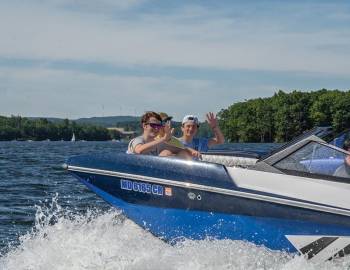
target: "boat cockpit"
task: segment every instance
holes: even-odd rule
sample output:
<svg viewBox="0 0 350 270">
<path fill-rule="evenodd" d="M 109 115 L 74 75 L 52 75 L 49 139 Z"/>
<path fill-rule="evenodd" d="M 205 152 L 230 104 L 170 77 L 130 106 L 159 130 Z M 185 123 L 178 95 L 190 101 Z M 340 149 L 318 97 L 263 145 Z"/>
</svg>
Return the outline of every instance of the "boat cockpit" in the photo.
<svg viewBox="0 0 350 270">
<path fill-rule="evenodd" d="M 203 153 L 203 160 L 208 162 L 221 164 L 227 167 L 239 167 L 284 174 L 289 174 L 301 176 L 320 178 L 335 180 L 350 179 L 350 153 L 342 149 L 345 139 L 350 138 L 350 129 L 334 136 L 331 127 L 317 127 L 304 133 L 291 141 L 264 155 L 260 155 L 256 153 L 240 151 L 238 152 L 212 151 L 207 153 Z"/>
<path fill-rule="evenodd" d="M 305 139 L 304 140 L 270 156 L 256 163 L 251 169 L 254 169 L 292 175 L 301 176 L 312 178 L 318 178 L 327 180 L 331 180 L 350 183 L 350 152 L 328 143 L 313 135 Z"/>
</svg>

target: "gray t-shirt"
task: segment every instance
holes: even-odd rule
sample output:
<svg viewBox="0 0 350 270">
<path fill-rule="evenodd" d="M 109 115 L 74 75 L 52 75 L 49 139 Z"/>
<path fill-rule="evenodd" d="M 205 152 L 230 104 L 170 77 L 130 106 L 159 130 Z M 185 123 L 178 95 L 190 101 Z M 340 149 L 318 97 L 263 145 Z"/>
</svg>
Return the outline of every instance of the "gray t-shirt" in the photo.
<svg viewBox="0 0 350 270">
<path fill-rule="evenodd" d="M 143 137 L 142 135 L 137 137 L 136 137 L 129 142 L 127 153 L 130 154 L 135 154 L 135 149 L 137 145 L 141 144 L 145 144 L 146 142 Z M 147 155 L 153 155 L 158 156 L 160 152 L 165 148 L 161 146 L 163 145 L 161 144 L 155 146 L 146 152 L 141 153 Z"/>
</svg>

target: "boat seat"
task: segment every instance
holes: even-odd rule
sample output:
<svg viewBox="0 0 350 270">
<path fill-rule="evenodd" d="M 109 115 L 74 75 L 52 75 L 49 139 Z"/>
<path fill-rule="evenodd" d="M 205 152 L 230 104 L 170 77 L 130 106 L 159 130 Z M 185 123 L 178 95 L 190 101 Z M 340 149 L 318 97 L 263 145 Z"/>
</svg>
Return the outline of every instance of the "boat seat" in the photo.
<svg viewBox="0 0 350 270">
<path fill-rule="evenodd" d="M 202 160 L 208 162 L 221 164 L 226 166 L 227 167 L 248 167 L 254 165 L 257 161 L 259 159 L 253 158 L 243 157 L 231 156 L 223 155 L 203 154 L 202 155 Z"/>
</svg>

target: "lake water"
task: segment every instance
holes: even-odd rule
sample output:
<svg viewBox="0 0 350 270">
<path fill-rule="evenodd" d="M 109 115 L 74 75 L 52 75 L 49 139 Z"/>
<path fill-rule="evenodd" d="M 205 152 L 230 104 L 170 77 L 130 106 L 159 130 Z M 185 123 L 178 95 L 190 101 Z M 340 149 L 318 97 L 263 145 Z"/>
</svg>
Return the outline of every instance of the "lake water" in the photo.
<svg viewBox="0 0 350 270">
<path fill-rule="evenodd" d="M 0 269 L 146 269 L 350 269 L 350 256 L 318 265 L 307 262 L 301 257 L 274 251 L 245 242 L 228 240 L 212 241 L 186 241 L 175 246 L 170 246 L 137 226 L 125 217 L 116 209 L 111 207 L 62 169 L 61 165 L 69 156 L 88 153 L 101 153 L 122 152 L 126 151 L 126 144 L 109 142 L 0 142 Z M 224 146 L 234 150 L 255 150 L 266 151 L 276 146 L 271 144 L 232 144 Z"/>
</svg>

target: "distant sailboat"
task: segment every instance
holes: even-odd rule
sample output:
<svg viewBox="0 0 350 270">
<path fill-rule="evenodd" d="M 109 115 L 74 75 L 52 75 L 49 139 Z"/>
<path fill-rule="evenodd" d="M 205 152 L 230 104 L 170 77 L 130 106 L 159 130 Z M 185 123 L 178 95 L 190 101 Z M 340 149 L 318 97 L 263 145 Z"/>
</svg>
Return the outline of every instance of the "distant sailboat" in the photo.
<svg viewBox="0 0 350 270">
<path fill-rule="evenodd" d="M 73 133 L 71 140 L 73 142 L 77 141 L 76 140 L 74 132 Z"/>
</svg>

